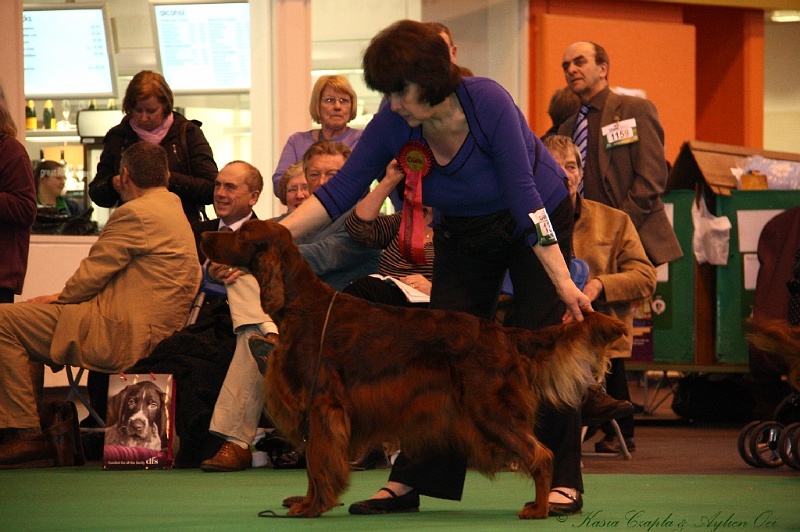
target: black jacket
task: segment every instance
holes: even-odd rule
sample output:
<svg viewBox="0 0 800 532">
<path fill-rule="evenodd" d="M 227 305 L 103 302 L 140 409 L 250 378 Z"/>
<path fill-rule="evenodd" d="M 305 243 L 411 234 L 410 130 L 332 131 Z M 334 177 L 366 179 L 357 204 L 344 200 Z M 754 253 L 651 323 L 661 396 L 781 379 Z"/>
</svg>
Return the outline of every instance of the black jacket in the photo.
<svg viewBox="0 0 800 532">
<path fill-rule="evenodd" d="M 214 180 L 218 172 L 212 151 L 197 121 L 190 121 L 178 113 L 174 112 L 174 123 L 160 144 L 167 150 L 170 174 L 169 190 L 180 197 L 184 211 L 190 223 L 201 220 L 200 212 L 204 205 L 211 204 L 213 200 Z M 119 173 L 121 154 L 129 146 L 141 140 L 131 127 L 127 115 L 120 123 L 109 130 L 104 139 L 104 146 L 97 168 L 97 174 L 89 185 L 89 195 L 96 204 L 103 207 L 113 207 L 119 204 L 120 198 L 110 180 Z M 185 127 L 185 145 L 181 138 Z"/>
</svg>

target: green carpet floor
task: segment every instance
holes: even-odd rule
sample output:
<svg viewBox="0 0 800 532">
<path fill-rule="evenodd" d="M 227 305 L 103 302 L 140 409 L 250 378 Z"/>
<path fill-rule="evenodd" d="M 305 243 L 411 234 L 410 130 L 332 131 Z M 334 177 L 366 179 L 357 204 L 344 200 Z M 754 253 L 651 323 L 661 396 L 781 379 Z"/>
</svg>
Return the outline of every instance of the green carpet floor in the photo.
<svg viewBox="0 0 800 532">
<path fill-rule="evenodd" d="M 242 473 L 210 474 L 195 470 L 147 471 L 104 471 L 98 465 L 72 468 L 0 471 L 0 531 L 51 530 L 330 530 L 342 531 L 441 530 L 481 531 L 504 530 L 562 531 L 588 529 L 658 531 L 727 531 L 734 529 L 779 531 L 800 529 L 800 477 L 716 475 L 653 475 L 585 474 L 585 504 L 583 514 L 562 520 L 520 521 L 515 513 L 534 496 L 532 484 L 514 473 L 500 473 L 493 482 L 470 470 L 462 502 L 423 498 L 420 513 L 383 516 L 350 516 L 344 505 L 316 519 L 260 519 L 257 512 L 269 509 L 284 513 L 279 503 L 284 496 L 305 493 L 305 471 L 250 470 Z M 350 489 L 342 498 L 346 504 L 368 497 L 387 479 L 387 471 L 354 472 Z"/>
</svg>

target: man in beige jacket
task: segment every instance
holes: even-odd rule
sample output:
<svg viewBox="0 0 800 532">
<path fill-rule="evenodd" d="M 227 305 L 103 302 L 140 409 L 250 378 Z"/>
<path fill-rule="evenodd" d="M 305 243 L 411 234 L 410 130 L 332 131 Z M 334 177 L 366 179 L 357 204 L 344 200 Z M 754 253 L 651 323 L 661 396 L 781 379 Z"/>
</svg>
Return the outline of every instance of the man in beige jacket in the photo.
<svg viewBox="0 0 800 532">
<path fill-rule="evenodd" d="M 53 464 L 52 450 L 42 436 L 29 369 L 29 359 L 53 366 L 68 364 L 109 373 L 125 370 L 150 353 L 159 342 L 183 326 L 200 284 L 201 274 L 193 234 L 177 196 L 167 190 L 169 176 L 166 152 L 158 145 L 141 142 L 128 148 L 122 156 L 120 172 L 120 190 L 124 203 L 113 212 L 95 244 L 59 294 L 38 297 L 24 303 L 0 305 L 0 429 L 3 433 L 0 448 L 0 468 L 48 466 Z"/>
</svg>

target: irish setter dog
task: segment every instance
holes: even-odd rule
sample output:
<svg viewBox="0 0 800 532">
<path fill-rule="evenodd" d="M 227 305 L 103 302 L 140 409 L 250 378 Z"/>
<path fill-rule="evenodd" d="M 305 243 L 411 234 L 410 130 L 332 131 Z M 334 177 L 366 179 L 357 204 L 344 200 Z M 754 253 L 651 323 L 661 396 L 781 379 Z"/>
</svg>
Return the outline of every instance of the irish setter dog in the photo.
<svg viewBox="0 0 800 532">
<path fill-rule="evenodd" d="M 212 261 L 249 268 L 260 284 L 262 309 L 269 313 L 279 328 L 280 344 L 269 357 L 265 384 L 267 409 L 282 432 L 296 445 L 306 445 L 308 491 L 303 501 L 290 507 L 288 515 L 315 517 L 335 507 L 349 483 L 348 457 L 372 444 L 398 440 L 409 456 L 453 449 L 466 455 L 477 470 L 489 477 L 513 460 L 534 480 L 536 497 L 517 514 L 523 519 L 546 518 L 552 473 L 552 454 L 532 433 L 540 400 L 577 408 L 583 400 L 587 368 L 603 372 L 608 360 L 600 353 L 625 332 L 623 323 L 598 313 L 590 313 L 583 321 L 534 331 L 510 328 L 461 312 L 402 308 L 375 304 L 336 292 L 317 277 L 301 255 L 286 227 L 270 221 L 248 221 L 236 232 L 204 232 L 202 249 Z"/>
</svg>

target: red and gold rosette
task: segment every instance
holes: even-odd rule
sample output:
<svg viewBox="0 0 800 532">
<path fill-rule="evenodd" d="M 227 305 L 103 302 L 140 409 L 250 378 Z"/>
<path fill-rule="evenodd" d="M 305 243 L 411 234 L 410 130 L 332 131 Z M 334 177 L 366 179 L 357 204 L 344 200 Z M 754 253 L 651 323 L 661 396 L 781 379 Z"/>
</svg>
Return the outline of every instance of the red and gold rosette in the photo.
<svg viewBox="0 0 800 532">
<path fill-rule="evenodd" d="M 426 260 L 424 251 L 425 221 L 423 212 L 422 193 L 422 180 L 432 170 L 434 158 L 428 145 L 420 141 L 410 141 L 401 148 L 397 158 L 400 165 L 405 174 L 405 189 L 403 197 L 403 204 L 402 219 L 398 237 L 398 242 L 401 253 L 408 261 L 418 264 L 425 264 Z"/>
</svg>

